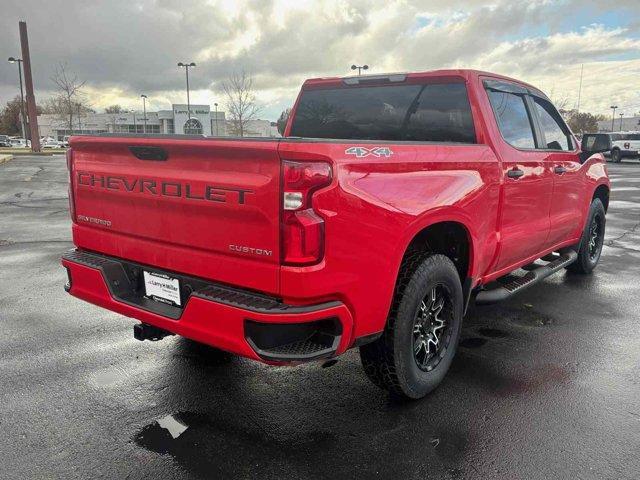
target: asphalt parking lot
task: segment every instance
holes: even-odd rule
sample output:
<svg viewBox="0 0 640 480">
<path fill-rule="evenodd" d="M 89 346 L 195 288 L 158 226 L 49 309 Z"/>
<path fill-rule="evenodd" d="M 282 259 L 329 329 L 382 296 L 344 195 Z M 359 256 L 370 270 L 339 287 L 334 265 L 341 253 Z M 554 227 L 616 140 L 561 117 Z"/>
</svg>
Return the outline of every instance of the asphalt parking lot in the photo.
<svg viewBox="0 0 640 480">
<path fill-rule="evenodd" d="M 381 478 L 638 479 L 640 461 L 640 162 L 608 165 L 614 188 L 607 220 L 607 235 L 601 264 L 591 277 L 559 273 L 503 305 L 472 308 L 465 320 L 462 344 L 449 375 L 439 389 L 425 400 L 408 403 L 397 401 L 372 385 L 363 375 L 356 350 L 348 353 L 329 369 L 316 364 L 277 369 L 241 359 L 221 359 L 206 348 L 172 336 L 156 343 L 134 341 L 131 331 L 134 321 L 74 299 L 63 291 L 66 276 L 59 263 L 60 254 L 71 247 L 64 156 L 38 157 L 23 156 L 0 166 L 0 478 L 164 478 Z"/>
</svg>

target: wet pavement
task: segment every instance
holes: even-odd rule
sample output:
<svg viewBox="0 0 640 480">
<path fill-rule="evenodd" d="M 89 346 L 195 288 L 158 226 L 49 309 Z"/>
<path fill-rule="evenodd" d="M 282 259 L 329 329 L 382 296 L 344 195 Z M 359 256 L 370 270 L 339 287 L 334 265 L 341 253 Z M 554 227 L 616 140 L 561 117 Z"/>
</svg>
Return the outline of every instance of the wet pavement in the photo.
<svg viewBox="0 0 640 480">
<path fill-rule="evenodd" d="M 65 274 L 57 259 L 70 247 L 64 156 L 48 157 L 18 157 L 0 168 L 0 479 L 53 478 L 276 478 L 381 478 L 638 479 L 640 466 L 640 163 L 609 165 L 614 188 L 608 216 L 606 244 L 600 266 L 591 277 L 559 273 L 502 305 L 472 308 L 465 320 L 462 343 L 451 370 L 441 387 L 426 399 L 405 404 L 372 386 L 363 374 L 356 350 L 348 353 L 329 369 L 317 364 L 276 368 L 218 354 L 210 349 L 173 336 L 156 343 L 134 341 L 131 331 L 134 321 L 74 299 L 63 292 Z"/>
</svg>

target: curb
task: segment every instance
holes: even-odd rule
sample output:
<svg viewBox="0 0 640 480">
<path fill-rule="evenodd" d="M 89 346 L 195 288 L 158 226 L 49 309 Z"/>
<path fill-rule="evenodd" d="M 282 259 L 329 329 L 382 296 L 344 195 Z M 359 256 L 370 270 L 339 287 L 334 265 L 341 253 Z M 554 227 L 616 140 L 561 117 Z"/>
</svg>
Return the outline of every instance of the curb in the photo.
<svg viewBox="0 0 640 480">
<path fill-rule="evenodd" d="M 0 164 L 4 164 L 4 163 L 8 162 L 13 159 L 13 155 L 0 155 Z"/>
<path fill-rule="evenodd" d="M 47 156 L 60 155 L 64 155 L 66 151 L 53 151 L 37 152 L 33 152 L 30 150 L 26 150 L 28 151 L 20 152 L 13 152 L 9 155 L 13 155 L 14 157 L 23 156 Z M 0 156 L 2 156 L 2 153 L 0 153 Z"/>
</svg>

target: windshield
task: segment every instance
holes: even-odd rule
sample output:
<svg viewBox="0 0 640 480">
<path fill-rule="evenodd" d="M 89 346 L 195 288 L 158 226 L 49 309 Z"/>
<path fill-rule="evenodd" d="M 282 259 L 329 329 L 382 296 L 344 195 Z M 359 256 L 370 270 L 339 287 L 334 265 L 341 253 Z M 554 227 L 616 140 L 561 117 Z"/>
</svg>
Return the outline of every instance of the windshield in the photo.
<svg viewBox="0 0 640 480">
<path fill-rule="evenodd" d="M 301 137 L 362 140 L 377 140 L 475 143 L 475 132 L 466 87 L 462 82 L 441 84 L 369 86 L 348 87 L 328 89 L 308 90 L 303 92 L 292 123 L 291 135 Z"/>
</svg>

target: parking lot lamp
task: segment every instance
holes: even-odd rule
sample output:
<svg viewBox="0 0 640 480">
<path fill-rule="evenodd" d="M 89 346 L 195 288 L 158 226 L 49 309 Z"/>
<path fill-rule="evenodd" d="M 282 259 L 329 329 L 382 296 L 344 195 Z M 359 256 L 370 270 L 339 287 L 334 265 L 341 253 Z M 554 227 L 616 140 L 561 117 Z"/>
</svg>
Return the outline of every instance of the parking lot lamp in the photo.
<svg viewBox="0 0 640 480">
<path fill-rule="evenodd" d="M 622 131 L 623 121 L 623 119 L 624 113 L 619 113 L 620 119 L 620 131 Z"/>
<path fill-rule="evenodd" d="M 24 98 L 22 76 L 22 59 L 13 57 L 8 58 L 9 63 L 17 63 L 18 65 L 19 76 L 20 94 L 21 100 L 20 107 L 22 120 L 21 124 L 22 130 L 22 136 L 26 141 L 27 137 L 27 133 L 26 118 L 24 106 Z"/>
<path fill-rule="evenodd" d="M 215 113 L 215 118 L 216 136 L 219 136 L 218 127 L 218 103 L 214 103 Z"/>
<path fill-rule="evenodd" d="M 136 114 L 134 109 L 130 110 L 130 113 L 132 113 L 133 119 L 134 133 L 137 134 L 137 129 Z"/>
<path fill-rule="evenodd" d="M 197 65 L 193 62 L 187 63 L 179 62 L 177 65 L 180 67 L 185 67 L 186 77 L 187 101 L 188 119 L 189 120 L 191 119 L 190 110 L 190 102 L 189 81 L 189 76 L 188 72 L 190 67 L 194 67 Z"/>
<path fill-rule="evenodd" d="M 143 101 L 143 105 L 144 125 L 144 134 L 148 133 L 147 132 L 147 124 L 146 105 L 146 99 L 148 98 L 147 95 L 143 94 L 142 93 L 141 97 Z"/>
<path fill-rule="evenodd" d="M 619 107 L 617 106 L 613 105 L 609 107 L 612 109 L 612 117 L 611 132 L 615 131 L 614 130 L 615 112 L 615 110 Z"/>
<path fill-rule="evenodd" d="M 358 66 L 354 64 L 351 67 L 352 70 L 358 70 L 358 74 L 360 77 L 362 69 L 363 70 L 368 70 L 369 66 L 367 65 Z"/>
</svg>

